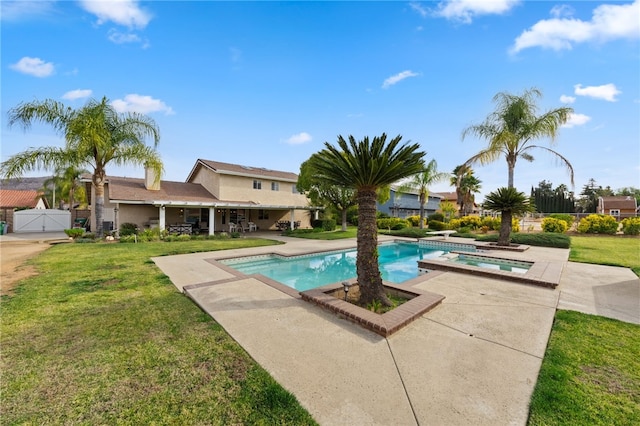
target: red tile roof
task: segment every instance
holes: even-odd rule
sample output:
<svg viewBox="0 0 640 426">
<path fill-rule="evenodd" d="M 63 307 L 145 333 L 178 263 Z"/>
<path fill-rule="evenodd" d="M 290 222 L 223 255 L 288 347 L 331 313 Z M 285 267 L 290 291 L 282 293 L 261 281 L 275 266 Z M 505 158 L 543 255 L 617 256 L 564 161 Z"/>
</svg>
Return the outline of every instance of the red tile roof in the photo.
<svg viewBox="0 0 640 426">
<path fill-rule="evenodd" d="M 39 191 L 33 190 L 14 190 L 0 189 L 0 208 L 13 208 L 24 207 L 35 208 L 42 195 Z"/>
</svg>

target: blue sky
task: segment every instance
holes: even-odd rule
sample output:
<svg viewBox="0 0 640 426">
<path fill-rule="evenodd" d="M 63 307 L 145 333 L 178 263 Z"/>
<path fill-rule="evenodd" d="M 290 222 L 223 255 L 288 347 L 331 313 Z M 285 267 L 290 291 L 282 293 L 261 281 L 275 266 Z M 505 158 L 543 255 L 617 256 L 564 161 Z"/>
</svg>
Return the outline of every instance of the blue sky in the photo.
<svg viewBox="0 0 640 426">
<path fill-rule="evenodd" d="M 492 97 L 499 92 L 520 93 L 535 86 L 545 94 L 539 102 L 541 112 L 568 104 L 575 111 L 569 123 L 561 129 L 554 148 L 574 165 L 577 194 L 591 177 L 600 185 L 613 187 L 640 186 L 640 1 L 519 1 L 515 0 L 418 2 L 259 2 L 17 1 L 1 1 L 1 66 L 2 160 L 29 147 L 64 144 L 61 138 L 47 126 L 35 126 L 28 132 L 7 126 L 7 110 L 21 102 L 51 98 L 79 108 L 90 98 L 108 97 L 119 111 L 139 111 L 155 119 L 161 130 L 160 152 L 166 167 L 165 179 L 184 181 L 198 158 L 297 172 L 301 163 L 323 147 L 324 142 L 335 143 L 338 135 L 373 136 L 383 133 L 419 143 L 429 159 L 436 159 L 439 171 L 450 172 L 486 145 L 485 141 L 460 136 L 465 127 L 482 122 L 493 109 Z M 515 169 L 515 186 L 526 193 L 543 180 L 570 185 L 566 170 L 552 157 L 539 150 L 533 163 L 520 160 Z M 474 167 L 485 194 L 507 183 L 507 165 L 503 159 L 491 165 Z M 143 178 L 141 169 L 110 167 L 108 174 Z M 437 184 L 432 191 L 452 191 L 448 184 Z M 48 172 L 33 172 L 29 176 L 43 176 Z M 550 146 L 547 139 L 537 144 Z"/>
</svg>

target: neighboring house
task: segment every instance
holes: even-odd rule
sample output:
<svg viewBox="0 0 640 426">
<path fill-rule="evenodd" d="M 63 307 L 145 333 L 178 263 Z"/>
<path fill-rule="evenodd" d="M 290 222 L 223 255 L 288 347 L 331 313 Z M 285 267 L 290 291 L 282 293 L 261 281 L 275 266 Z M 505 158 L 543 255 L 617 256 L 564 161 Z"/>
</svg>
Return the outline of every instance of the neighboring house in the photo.
<svg viewBox="0 0 640 426">
<path fill-rule="evenodd" d="M 140 229 L 152 227 L 171 230 L 173 226 L 188 224 L 194 229 L 205 230 L 211 235 L 217 231 L 234 231 L 234 225 L 240 225 L 239 230 L 249 230 L 250 222 L 259 230 L 276 229 L 285 222 L 290 226 L 311 227 L 311 212 L 319 209 L 310 206 L 307 197 L 296 190 L 297 175 L 292 173 L 198 159 L 185 182 L 160 181 L 158 185 L 154 185 L 154 176 L 150 170 L 145 171 L 145 179 L 140 179 L 109 176 L 105 185 L 104 230 L 117 230 L 122 223 L 135 223 Z M 90 207 L 95 211 L 95 192 L 91 187 Z M 91 178 L 86 176 L 82 179 L 90 187 Z M 92 215 L 91 229 L 95 229 L 95 215 Z"/>
<path fill-rule="evenodd" d="M 606 197 L 599 197 L 596 213 L 601 214 L 610 215 L 615 217 L 620 220 L 625 218 L 638 216 L 638 206 L 635 197 L 631 196 L 608 196 Z"/>
<path fill-rule="evenodd" d="M 436 194 L 442 197 L 441 201 L 448 201 L 454 204 L 455 205 L 458 212 L 460 211 L 460 205 L 458 204 L 457 193 L 455 192 L 450 192 L 442 193 L 443 192 Z M 475 202 L 471 211 L 471 214 L 479 214 L 480 210 L 477 204 Z"/>
<path fill-rule="evenodd" d="M 48 207 L 42 193 L 36 190 L 24 190 L 0 189 L 0 220 L 6 222 L 9 231 L 13 231 L 14 213 L 16 210 L 29 209 L 47 209 Z"/>
<path fill-rule="evenodd" d="M 411 216 L 419 216 L 420 207 L 419 194 L 411 192 L 409 193 L 398 193 L 397 186 L 392 185 L 390 191 L 390 197 L 388 201 L 383 204 L 378 203 L 377 207 L 378 211 L 393 217 L 405 218 Z M 436 212 L 439 207 L 440 197 L 438 194 L 429 194 L 428 199 L 424 207 L 424 215 L 426 217 Z"/>
</svg>

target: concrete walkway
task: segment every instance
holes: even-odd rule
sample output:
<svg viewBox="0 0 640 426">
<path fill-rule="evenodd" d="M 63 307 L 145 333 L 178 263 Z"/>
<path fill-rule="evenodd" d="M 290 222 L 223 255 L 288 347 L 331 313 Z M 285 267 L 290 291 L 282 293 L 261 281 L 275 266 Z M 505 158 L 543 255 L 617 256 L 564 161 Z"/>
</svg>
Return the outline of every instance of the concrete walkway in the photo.
<svg viewBox="0 0 640 426">
<path fill-rule="evenodd" d="M 439 274 L 415 286 L 447 297 L 442 304 L 390 337 L 383 338 L 264 283 L 254 276 L 239 276 L 209 260 L 274 252 L 290 254 L 354 247 L 354 240 L 318 241 L 283 238 L 286 245 L 153 258 L 155 262 L 181 291 L 186 287 L 189 296 L 208 313 L 264 368 L 283 386 L 291 391 L 321 425 L 469 425 L 525 425 L 527 418 L 529 401 L 540 369 L 556 308 L 578 310 L 640 324 L 640 280 L 628 269 L 568 263 L 568 250 L 533 247 L 519 256 L 565 263 L 560 284 L 555 290 L 450 272 Z"/>
</svg>

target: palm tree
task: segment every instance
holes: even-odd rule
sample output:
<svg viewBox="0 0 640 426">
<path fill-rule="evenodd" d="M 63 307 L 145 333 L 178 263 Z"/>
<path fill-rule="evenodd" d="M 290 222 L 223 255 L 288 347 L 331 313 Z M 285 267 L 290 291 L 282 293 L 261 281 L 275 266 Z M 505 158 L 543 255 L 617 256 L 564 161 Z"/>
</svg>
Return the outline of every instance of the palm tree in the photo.
<svg viewBox="0 0 640 426">
<path fill-rule="evenodd" d="M 420 224 L 419 225 L 420 229 L 424 229 L 424 207 L 428 200 L 429 192 L 429 187 L 436 183 L 445 179 L 449 175 L 437 171 L 437 164 L 434 158 L 420 172 L 409 177 L 407 181 L 398 186 L 397 190 L 398 194 L 417 193 L 419 197 L 419 202 L 420 206 L 419 211 Z"/>
<path fill-rule="evenodd" d="M 457 202 L 460 207 L 460 216 L 465 216 L 471 213 L 475 198 L 474 193 L 480 192 L 481 182 L 477 177 L 475 177 L 473 169 L 467 165 L 463 164 L 456 167 L 453 171 L 453 176 L 450 177 L 450 184 L 456 187 Z"/>
<path fill-rule="evenodd" d="M 540 149 L 555 155 L 567 168 L 573 186 L 574 180 L 573 167 L 565 157 L 553 150 L 543 146 L 531 144 L 534 140 L 547 137 L 551 138 L 551 145 L 555 142 L 558 130 L 562 124 L 566 123 L 574 109 L 567 107 L 556 108 L 538 116 L 537 111 L 536 99 L 542 96 L 541 91 L 533 87 L 518 96 L 505 92 L 501 92 L 495 95 L 493 100 L 496 105 L 496 110 L 488 116 L 483 123 L 470 126 L 463 131 L 462 138 L 470 134 L 488 140 L 489 145 L 464 163 L 470 165 L 475 163 L 486 164 L 494 162 L 504 154 L 508 165 L 508 187 L 514 187 L 514 170 L 518 157 L 530 162 L 535 159 L 529 152 L 535 149 Z"/>
<path fill-rule="evenodd" d="M 506 246 L 510 245 L 510 236 L 512 228 L 512 218 L 525 213 L 531 210 L 531 205 L 528 197 L 523 193 L 518 191 L 514 188 L 502 187 L 495 191 L 488 194 L 485 199 L 484 208 L 487 209 L 501 212 L 501 225 L 497 245 Z"/>
<path fill-rule="evenodd" d="M 377 242 L 376 207 L 377 191 L 382 187 L 420 172 L 424 167 L 423 157 L 426 153 L 418 152 L 419 144 L 400 144 L 402 136 L 398 135 L 387 143 L 387 137 L 384 133 L 370 141 L 368 137 L 358 142 L 350 135 L 347 142 L 342 136 L 338 136 L 337 147 L 325 142 L 325 148 L 311 156 L 309 160 L 320 178 L 330 184 L 355 188 L 358 205 L 357 254 L 356 262 L 358 283 L 361 293 L 361 302 L 365 304 L 378 300 L 387 306 L 391 304 L 384 292 L 378 261 Z"/>
<path fill-rule="evenodd" d="M 67 201 L 70 211 L 73 210 L 75 202 L 79 196 L 82 203 L 86 202 L 86 195 L 84 189 L 84 185 L 80 183 L 80 178 L 83 174 L 90 173 L 85 169 L 80 169 L 74 166 L 70 166 L 63 169 L 55 171 L 53 177 L 46 180 L 43 184 L 45 189 L 51 186 L 59 190 L 59 197 L 61 204 L 65 200 Z"/>
<path fill-rule="evenodd" d="M 158 181 L 164 169 L 156 148 L 159 141 L 159 130 L 155 122 L 147 116 L 136 113 L 117 113 L 106 97 L 99 102 L 92 99 L 83 107 L 75 110 L 61 103 L 51 99 L 20 104 L 16 107 L 9 110 L 9 126 L 19 123 L 25 131 L 29 129 L 34 121 L 52 125 L 55 130 L 65 138 L 65 148 L 53 147 L 34 148 L 17 154 L 0 164 L 0 172 L 5 178 L 18 177 L 28 171 L 38 169 L 56 169 L 87 166 L 93 169 L 92 184 L 95 191 L 95 212 L 96 226 L 95 233 L 100 238 L 103 234 L 104 187 L 107 164 L 122 165 L 128 164 L 145 165 L 154 171 Z M 153 148 L 146 145 L 143 140 L 150 135 L 154 141 Z"/>
</svg>

